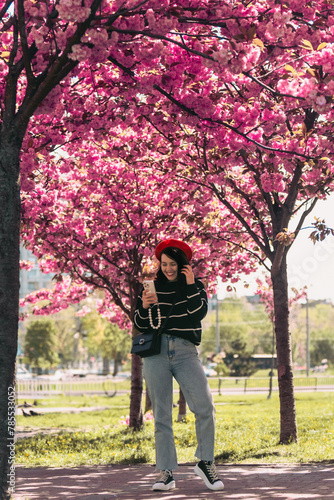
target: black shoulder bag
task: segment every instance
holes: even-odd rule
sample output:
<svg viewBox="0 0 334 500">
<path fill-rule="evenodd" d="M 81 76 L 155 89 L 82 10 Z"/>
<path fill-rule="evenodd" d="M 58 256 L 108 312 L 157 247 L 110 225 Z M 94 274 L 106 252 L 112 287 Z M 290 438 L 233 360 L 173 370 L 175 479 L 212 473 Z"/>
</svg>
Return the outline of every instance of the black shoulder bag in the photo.
<svg viewBox="0 0 334 500">
<path fill-rule="evenodd" d="M 133 339 L 131 354 L 137 354 L 142 358 L 151 356 L 159 354 L 161 349 L 161 335 L 164 327 L 170 315 L 175 304 L 175 300 L 162 326 L 158 330 L 153 328 L 149 328 L 146 332 L 138 335 Z"/>
</svg>

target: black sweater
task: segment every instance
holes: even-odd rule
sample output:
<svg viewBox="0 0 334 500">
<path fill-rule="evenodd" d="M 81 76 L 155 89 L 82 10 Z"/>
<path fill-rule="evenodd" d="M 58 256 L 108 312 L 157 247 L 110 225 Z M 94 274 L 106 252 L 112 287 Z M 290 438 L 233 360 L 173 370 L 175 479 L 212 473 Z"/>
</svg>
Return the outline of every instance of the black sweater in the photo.
<svg viewBox="0 0 334 500">
<path fill-rule="evenodd" d="M 162 326 L 175 299 L 176 301 L 170 316 L 167 321 L 162 333 L 186 339 L 199 346 L 201 339 L 201 320 L 206 316 L 207 310 L 207 295 L 202 282 L 196 279 L 194 284 L 190 285 L 186 285 L 186 291 L 182 296 L 177 290 L 177 282 L 155 283 L 161 315 L 161 324 Z M 149 321 L 148 310 L 143 308 L 141 293 L 138 299 L 134 316 L 134 323 L 135 327 L 139 332 L 143 333 L 151 328 Z M 153 324 L 158 325 L 157 304 L 153 304 L 151 308 Z"/>
</svg>

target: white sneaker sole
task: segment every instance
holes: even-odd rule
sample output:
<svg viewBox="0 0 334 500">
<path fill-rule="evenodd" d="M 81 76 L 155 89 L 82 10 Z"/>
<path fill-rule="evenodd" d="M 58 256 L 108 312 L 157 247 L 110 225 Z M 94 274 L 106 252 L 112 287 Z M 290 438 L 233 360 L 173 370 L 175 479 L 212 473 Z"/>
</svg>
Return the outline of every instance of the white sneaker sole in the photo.
<svg viewBox="0 0 334 500">
<path fill-rule="evenodd" d="M 155 491 L 167 491 L 175 488 L 176 486 L 175 481 L 171 481 L 171 482 L 167 484 L 161 483 L 157 483 L 153 485 L 152 490 Z"/>
<path fill-rule="evenodd" d="M 195 474 L 203 479 L 204 482 L 208 489 L 209 488 L 211 490 L 216 491 L 224 489 L 224 485 L 222 481 L 221 480 L 217 481 L 212 484 L 211 484 L 202 470 L 196 465 L 194 469 Z"/>
</svg>

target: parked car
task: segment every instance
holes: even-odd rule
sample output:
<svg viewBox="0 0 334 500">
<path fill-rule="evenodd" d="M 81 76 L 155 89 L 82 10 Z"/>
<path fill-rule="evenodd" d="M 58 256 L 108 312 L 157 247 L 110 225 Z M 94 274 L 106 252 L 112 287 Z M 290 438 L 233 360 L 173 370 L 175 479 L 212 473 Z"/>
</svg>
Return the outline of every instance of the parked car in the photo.
<svg viewBox="0 0 334 500">
<path fill-rule="evenodd" d="M 67 371 L 67 376 L 79 378 L 82 378 L 87 376 L 87 372 L 86 370 L 78 369 L 71 369 Z"/>
<path fill-rule="evenodd" d="M 21 365 L 17 365 L 16 370 L 16 378 L 19 380 L 27 379 L 31 379 L 32 378 L 32 374 L 24 367 Z"/>
<path fill-rule="evenodd" d="M 217 376 L 217 372 L 214 369 L 214 368 L 216 365 L 216 363 L 208 363 L 204 368 L 205 375 L 208 377 L 213 377 Z"/>
</svg>

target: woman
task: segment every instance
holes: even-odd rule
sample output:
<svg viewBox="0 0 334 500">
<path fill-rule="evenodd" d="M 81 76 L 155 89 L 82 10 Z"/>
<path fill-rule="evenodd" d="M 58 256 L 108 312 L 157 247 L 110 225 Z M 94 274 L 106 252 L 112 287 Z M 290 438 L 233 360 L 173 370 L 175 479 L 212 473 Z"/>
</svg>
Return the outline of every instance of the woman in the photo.
<svg viewBox="0 0 334 500">
<path fill-rule="evenodd" d="M 192 250 L 186 243 L 172 238 L 161 242 L 154 252 L 160 264 L 155 282 L 156 294 L 145 290 L 139 296 L 134 317 L 134 325 L 141 333 L 149 328 L 164 325 L 161 341 L 161 353 L 143 359 L 144 375 L 154 414 L 155 429 L 156 465 L 161 474 L 153 486 L 153 490 L 169 490 L 175 488 L 173 472 L 177 467 L 177 459 L 172 426 L 173 394 L 173 377 L 177 380 L 190 409 L 195 415 L 197 442 L 196 457 L 200 460 L 194 470 L 204 481 L 207 487 L 212 490 L 219 490 L 225 487 L 217 475 L 214 464 L 215 414 L 212 397 L 206 377 L 199 359 L 196 347 L 201 342 L 201 321 L 207 313 L 207 297 L 203 284 L 195 277 L 189 262 L 192 257 Z M 165 325 L 163 323 L 170 311 L 170 315 Z"/>
</svg>

